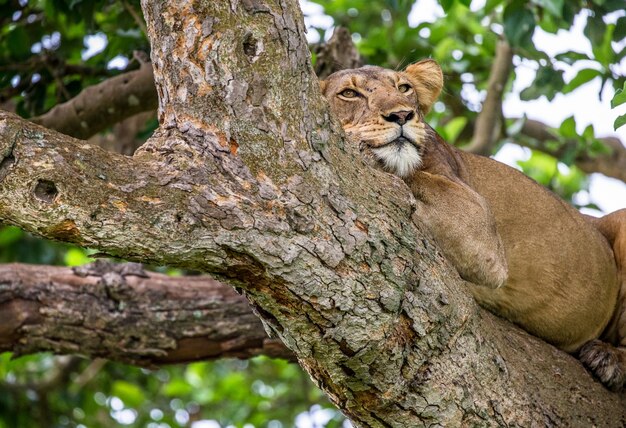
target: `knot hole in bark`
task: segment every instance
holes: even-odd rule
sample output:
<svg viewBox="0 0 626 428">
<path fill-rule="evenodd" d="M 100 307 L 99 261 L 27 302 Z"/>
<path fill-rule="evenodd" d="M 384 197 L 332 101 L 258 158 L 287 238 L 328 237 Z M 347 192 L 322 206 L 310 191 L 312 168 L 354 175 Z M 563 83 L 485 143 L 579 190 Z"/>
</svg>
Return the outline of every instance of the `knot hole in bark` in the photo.
<svg viewBox="0 0 626 428">
<path fill-rule="evenodd" d="M 10 168 L 14 165 L 15 161 L 14 155 L 10 154 L 8 156 L 4 157 L 0 163 L 0 182 L 8 175 Z"/>
<path fill-rule="evenodd" d="M 41 201 L 47 203 L 52 203 L 58 194 L 58 191 L 55 184 L 52 181 L 40 179 L 35 187 L 34 192 L 34 196 Z"/>
<path fill-rule="evenodd" d="M 249 60 L 254 60 L 258 53 L 258 41 L 251 33 L 247 33 L 244 38 L 243 45 L 243 50 L 245 54 Z"/>
</svg>

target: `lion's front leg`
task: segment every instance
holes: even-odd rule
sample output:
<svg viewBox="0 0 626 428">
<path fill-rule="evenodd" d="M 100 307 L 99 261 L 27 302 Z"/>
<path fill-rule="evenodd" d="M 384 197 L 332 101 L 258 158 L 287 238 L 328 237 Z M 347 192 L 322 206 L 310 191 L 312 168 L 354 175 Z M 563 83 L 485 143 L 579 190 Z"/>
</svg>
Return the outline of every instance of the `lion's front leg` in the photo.
<svg viewBox="0 0 626 428">
<path fill-rule="evenodd" d="M 446 258 L 452 263 L 462 278 L 475 284 L 497 289 L 507 281 L 508 271 L 504 248 L 496 227 L 495 220 L 486 200 L 463 182 L 439 175 L 419 171 L 406 180 L 417 200 L 416 220 L 421 222 L 429 229 Z"/>
</svg>

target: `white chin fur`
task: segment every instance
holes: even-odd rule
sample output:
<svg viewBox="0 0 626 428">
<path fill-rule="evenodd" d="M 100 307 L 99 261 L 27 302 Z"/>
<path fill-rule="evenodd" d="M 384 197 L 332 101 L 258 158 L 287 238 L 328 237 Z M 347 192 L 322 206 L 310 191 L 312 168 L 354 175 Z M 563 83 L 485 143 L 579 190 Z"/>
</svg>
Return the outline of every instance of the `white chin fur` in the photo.
<svg viewBox="0 0 626 428">
<path fill-rule="evenodd" d="M 417 149 L 413 144 L 407 143 L 400 145 L 393 143 L 377 148 L 372 148 L 373 153 L 383 164 L 387 170 L 401 177 L 405 177 L 421 166 L 422 159 Z"/>
</svg>

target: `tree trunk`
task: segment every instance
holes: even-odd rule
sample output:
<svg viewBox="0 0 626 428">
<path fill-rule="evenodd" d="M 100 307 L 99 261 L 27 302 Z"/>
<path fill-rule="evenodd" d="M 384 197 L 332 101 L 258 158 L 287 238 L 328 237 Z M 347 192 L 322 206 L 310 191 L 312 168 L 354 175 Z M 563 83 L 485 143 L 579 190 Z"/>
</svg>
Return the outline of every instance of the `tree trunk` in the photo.
<svg viewBox="0 0 626 428">
<path fill-rule="evenodd" d="M 0 115 L 0 219 L 49 238 L 71 241 L 132 260 L 174 265 L 210 272 L 242 289 L 266 325 L 290 349 L 320 387 L 357 426 L 388 427 L 507 425 L 578 425 L 620 426 L 626 423 L 626 401 L 594 381 L 576 360 L 478 308 L 465 290 L 464 285 L 423 232 L 409 220 L 416 204 L 400 179 L 368 168 L 360 161 L 356 149 L 343 142 L 339 125 L 332 121 L 310 65 L 302 18 L 296 1 L 245 0 L 240 2 L 142 2 L 150 36 L 161 127 L 133 158 L 111 154 L 6 114 Z"/>
</svg>

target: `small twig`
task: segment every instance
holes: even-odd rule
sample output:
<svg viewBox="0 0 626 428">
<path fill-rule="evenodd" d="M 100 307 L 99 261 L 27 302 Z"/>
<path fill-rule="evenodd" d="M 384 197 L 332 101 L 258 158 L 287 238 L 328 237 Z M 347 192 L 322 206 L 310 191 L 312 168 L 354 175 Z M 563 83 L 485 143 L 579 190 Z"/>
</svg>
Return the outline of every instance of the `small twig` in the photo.
<svg viewBox="0 0 626 428">
<path fill-rule="evenodd" d="M 105 359 L 97 358 L 90 363 L 76 378 L 73 386 L 79 390 L 80 390 L 93 379 L 106 364 L 107 360 Z"/>
<path fill-rule="evenodd" d="M 44 64 L 47 69 L 50 73 L 57 85 L 57 98 L 58 102 L 69 100 L 71 97 L 61 77 L 61 74 L 57 66 L 59 65 L 56 60 L 52 59 L 49 55 L 44 55 L 43 58 Z"/>
<path fill-rule="evenodd" d="M 148 33 L 147 28 L 142 16 L 140 16 L 137 12 L 128 2 L 124 1 L 122 2 L 125 8 L 131 15 L 134 20 L 143 33 L 146 38 Z"/>
</svg>

